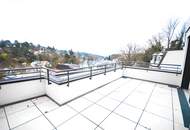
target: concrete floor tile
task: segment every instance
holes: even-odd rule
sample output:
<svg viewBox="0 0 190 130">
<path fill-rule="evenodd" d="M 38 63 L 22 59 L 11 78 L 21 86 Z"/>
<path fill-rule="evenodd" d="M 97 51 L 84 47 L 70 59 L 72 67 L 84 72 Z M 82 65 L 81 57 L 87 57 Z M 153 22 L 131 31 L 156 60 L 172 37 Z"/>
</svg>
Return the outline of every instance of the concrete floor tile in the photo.
<svg viewBox="0 0 190 130">
<path fill-rule="evenodd" d="M 90 107 L 89 108 L 82 112 L 82 114 L 97 124 L 98 124 L 106 118 L 110 113 L 111 112 L 97 105 L 94 105 Z"/>
<path fill-rule="evenodd" d="M 56 126 L 56 127 L 61 124 L 65 122 L 71 118 L 78 113 L 76 112 L 72 109 L 69 107 L 65 105 L 61 107 L 60 106 L 57 110 L 56 108 L 55 110 L 50 112 L 44 115 Z"/>
<path fill-rule="evenodd" d="M 7 115 L 13 114 L 20 111 L 24 110 L 28 108 L 34 107 L 34 104 L 29 100 L 24 102 L 23 102 L 11 105 L 5 107 L 5 108 Z"/>
<path fill-rule="evenodd" d="M 8 116 L 8 120 L 11 128 L 13 128 L 24 123 L 33 119 L 40 116 L 41 115 L 42 115 L 40 111 L 35 107 L 30 107 L 32 108 L 28 108 L 22 111 L 20 111 L 10 115 L 6 115 Z"/>
<path fill-rule="evenodd" d="M 140 125 L 144 126 L 149 129 L 154 130 L 173 130 L 173 122 L 163 118 L 157 116 L 150 113 L 144 112 L 140 120 Z"/>
<path fill-rule="evenodd" d="M 0 118 L 0 130 L 9 130 L 8 124 L 6 118 Z"/>
<path fill-rule="evenodd" d="M 170 108 L 159 105 L 149 102 L 145 110 L 146 111 L 157 115 L 172 121 L 173 120 L 172 109 L 173 108 Z"/>
<path fill-rule="evenodd" d="M 107 97 L 103 99 L 96 103 L 97 104 L 102 106 L 110 110 L 111 111 L 115 109 L 115 108 L 121 103 L 117 101 Z"/>
<path fill-rule="evenodd" d="M 95 92 L 91 92 L 93 93 L 90 93 L 84 96 L 84 98 L 85 98 L 93 102 L 95 102 L 99 100 L 104 97 L 102 94 Z"/>
<path fill-rule="evenodd" d="M 68 105 L 72 107 L 79 112 L 91 105 L 94 104 L 88 100 L 84 98 L 80 98 L 78 99 L 77 99 L 69 103 Z"/>
<path fill-rule="evenodd" d="M 80 115 L 78 115 L 72 118 L 72 119 L 65 123 L 61 125 L 56 129 L 58 130 L 94 130 L 96 127 L 97 126 L 85 118 Z"/>
<path fill-rule="evenodd" d="M 122 104 L 113 112 L 116 113 L 131 120 L 135 122 L 139 122 L 138 121 L 141 115 L 142 111 L 142 110 L 131 106 L 124 104 Z"/>
<path fill-rule="evenodd" d="M 140 125 L 139 124 L 136 128 L 136 130 L 150 130 L 146 128 Z"/>
<path fill-rule="evenodd" d="M 134 129 L 136 125 L 136 124 L 128 120 L 113 113 L 101 124 L 99 125 L 105 130 L 134 130 Z"/>
<path fill-rule="evenodd" d="M 54 127 L 52 126 L 44 116 L 41 116 L 35 119 L 20 126 L 19 126 L 12 130 L 53 130 Z"/>
<path fill-rule="evenodd" d="M 55 109 L 59 107 L 57 104 L 50 100 L 51 101 L 47 101 L 42 103 L 37 103 L 36 105 L 40 110 L 40 111 L 44 113 L 48 113 L 50 111 Z"/>
</svg>

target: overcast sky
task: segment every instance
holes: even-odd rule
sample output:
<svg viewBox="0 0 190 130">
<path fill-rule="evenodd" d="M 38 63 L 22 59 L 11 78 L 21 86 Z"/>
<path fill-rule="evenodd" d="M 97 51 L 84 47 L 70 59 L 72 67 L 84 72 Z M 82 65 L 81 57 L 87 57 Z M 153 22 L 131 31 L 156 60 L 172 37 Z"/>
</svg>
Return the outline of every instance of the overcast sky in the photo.
<svg viewBox="0 0 190 130">
<path fill-rule="evenodd" d="M 75 51 L 83 51 L 103 55 L 108 55 L 112 53 L 118 53 L 126 44 L 130 42 L 145 46 L 148 39 L 163 30 L 170 18 L 178 18 L 182 21 L 185 21 L 190 18 L 190 9 L 189 11 L 190 0 L 0 0 L 0 40 L 13 40 L 33 42 L 35 44 L 40 44 L 46 46 L 54 46 L 58 49 L 72 49 Z"/>
</svg>

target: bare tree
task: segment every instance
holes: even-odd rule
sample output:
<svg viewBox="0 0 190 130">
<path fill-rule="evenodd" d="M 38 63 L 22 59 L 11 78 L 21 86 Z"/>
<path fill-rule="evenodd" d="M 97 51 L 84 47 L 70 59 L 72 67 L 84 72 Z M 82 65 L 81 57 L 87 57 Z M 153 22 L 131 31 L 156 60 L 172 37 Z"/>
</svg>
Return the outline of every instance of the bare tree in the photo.
<svg viewBox="0 0 190 130">
<path fill-rule="evenodd" d="M 130 44 L 127 44 L 125 49 L 121 50 L 123 59 L 129 61 L 131 61 L 131 56 L 133 45 L 129 43 Z"/>
<path fill-rule="evenodd" d="M 155 52 L 157 50 L 159 52 L 163 50 L 163 48 L 162 43 L 164 38 L 163 37 L 160 33 L 151 37 L 153 38 L 148 40 L 149 45 L 153 48 L 155 48 Z"/>
<path fill-rule="evenodd" d="M 141 50 L 136 44 L 128 43 L 124 49 L 122 51 L 121 49 L 122 55 L 122 60 L 126 63 L 133 61 L 136 61 L 137 57 L 137 55 L 140 51 Z"/>
<path fill-rule="evenodd" d="M 172 39 L 171 43 L 170 41 L 170 46 L 169 50 L 182 50 L 185 43 L 185 39 L 186 35 L 185 36 L 187 27 L 186 23 L 183 23 L 183 24 L 180 29 L 178 33 L 175 35 L 175 39 Z"/>
<path fill-rule="evenodd" d="M 185 43 L 186 32 L 187 28 L 187 24 L 185 23 L 184 23 L 180 31 L 177 36 L 178 43 L 178 47 L 176 48 L 181 49 L 182 49 Z"/>
<path fill-rule="evenodd" d="M 143 61 L 148 62 L 150 62 L 151 58 L 152 60 L 152 56 L 154 53 L 161 52 L 163 49 L 162 43 L 163 39 L 163 35 L 162 37 L 161 34 L 157 34 L 159 35 L 152 36 L 152 38 L 148 40 L 148 44 L 149 44 L 148 48 L 145 48 L 143 57 Z"/>
<path fill-rule="evenodd" d="M 172 19 L 174 20 L 171 19 L 168 24 L 166 29 L 164 31 L 165 36 L 167 40 L 167 49 L 169 49 L 171 41 L 174 35 L 174 33 L 176 29 L 176 27 L 177 27 L 179 22 L 178 19 Z"/>
</svg>

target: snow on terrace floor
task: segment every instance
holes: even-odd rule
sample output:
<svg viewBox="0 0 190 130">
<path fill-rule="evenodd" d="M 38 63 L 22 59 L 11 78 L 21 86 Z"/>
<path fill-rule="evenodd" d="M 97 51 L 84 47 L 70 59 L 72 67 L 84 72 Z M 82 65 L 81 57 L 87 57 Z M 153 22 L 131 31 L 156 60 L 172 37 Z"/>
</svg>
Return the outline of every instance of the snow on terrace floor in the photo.
<svg viewBox="0 0 190 130">
<path fill-rule="evenodd" d="M 0 108 L 0 130 L 45 130 L 104 130 L 149 130 L 147 129 L 156 130 L 186 130 L 183 126 L 183 120 L 177 92 L 177 90 L 173 88 L 170 88 L 164 85 L 137 80 L 131 79 L 124 79 L 122 78 L 97 90 L 60 107 L 52 101 L 47 97 L 43 97 L 4 107 L 5 108 Z"/>
</svg>

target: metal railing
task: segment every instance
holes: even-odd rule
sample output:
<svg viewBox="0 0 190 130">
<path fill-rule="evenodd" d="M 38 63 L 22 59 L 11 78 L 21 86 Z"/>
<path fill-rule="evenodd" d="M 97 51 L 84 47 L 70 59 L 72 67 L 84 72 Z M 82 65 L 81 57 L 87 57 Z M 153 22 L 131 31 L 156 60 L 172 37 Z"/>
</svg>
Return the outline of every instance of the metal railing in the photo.
<svg viewBox="0 0 190 130">
<path fill-rule="evenodd" d="M 172 70 L 177 72 L 181 72 L 182 70 L 181 71 L 182 67 L 181 69 L 182 66 L 181 65 L 173 64 L 160 64 L 159 69 L 166 70 Z"/>
<path fill-rule="evenodd" d="M 182 72 L 182 70 L 181 65 L 171 64 L 160 64 L 160 66 L 156 67 L 151 65 L 151 63 L 147 62 L 137 62 L 131 61 L 129 62 L 128 62 L 124 64 L 124 68 L 140 69 L 142 70 L 153 71 L 163 72 L 170 73 L 181 74 Z"/>
<path fill-rule="evenodd" d="M 43 74 L 42 69 L 43 68 L 38 67 L 34 68 L 30 67 L 31 68 L 18 68 L 14 69 L 16 68 L 12 69 L 0 69 L 0 84 L 4 84 L 12 82 L 21 81 L 23 81 L 31 79 L 37 79 L 41 78 Z"/>
<path fill-rule="evenodd" d="M 47 83 L 53 82 L 57 84 L 63 84 L 67 83 L 67 86 L 69 86 L 69 83 L 74 81 L 79 80 L 86 78 L 92 79 L 93 77 L 93 76 L 102 74 L 106 75 L 108 72 L 115 71 L 122 68 L 122 64 L 118 63 L 113 63 L 115 64 L 110 64 L 95 66 L 86 67 L 82 68 L 73 69 L 69 69 L 60 71 L 50 70 L 48 68 L 48 75 L 47 73 L 48 80 L 49 82 Z"/>
<path fill-rule="evenodd" d="M 17 82 L 26 81 L 36 79 L 47 79 L 49 85 L 52 82 L 60 85 L 61 84 L 66 84 L 66 82 L 68 87 L 70 82 L 86 78 L 92 79 L 94 75 L 104 74 L 105 76 L 108 72 L 113 71 L 115 71 L 122 68 L 122 64 L 120 63 L 114 63 L 112 64 L 108 64 L 104 65 L 94 66 L 87 67 L 74 69 L 56 70 L 42 67 L 34 68 L 24 68 L 12 69 L 8 69 L 0 70 L 0 85 L 5 84 Z"/>
<path fill-rule="evenodd" d="M 34 68 L 28 68 L 10 69 L 0 70 L 0 85 L 5 84 L 17 82 L 26 81 L 36 79 L 47 79 L 49 85 L 52 82 L 60 85 L 63 84 L 67 84 L 67 86 L 69 86 L 70 82 L 87 78 L 91 79 L 96 75 L 102 74 L 106 75 L 108 72 L 115 71 L 118 69 L 129 68 L 134 69 L 138 69 L 150 71 L 154 71 L 170 73 L 181 74 L 181 65 L 167 64 L 162 64 L 158 67 L 151 68 L 150 63 L 144 62 L 129 62 L 125 63 L 121 62 L 120 63 L 116 63 L 103 65 L 86 67 L 82 68 L 73 69 L 57 70 L 42 67 Z"/>
</svg>

